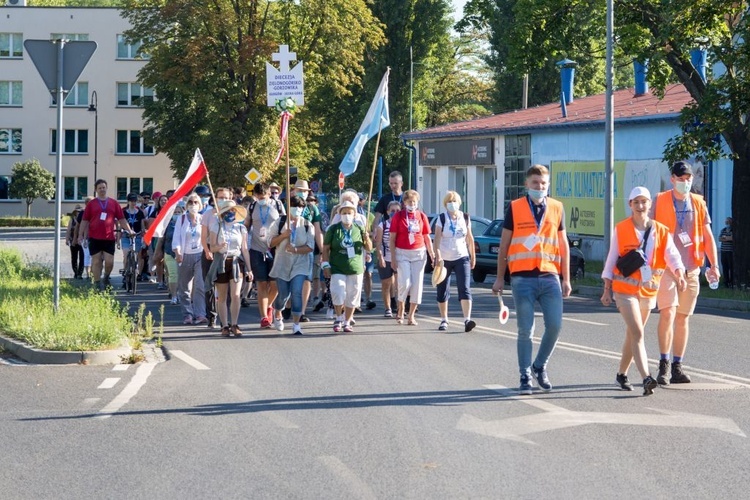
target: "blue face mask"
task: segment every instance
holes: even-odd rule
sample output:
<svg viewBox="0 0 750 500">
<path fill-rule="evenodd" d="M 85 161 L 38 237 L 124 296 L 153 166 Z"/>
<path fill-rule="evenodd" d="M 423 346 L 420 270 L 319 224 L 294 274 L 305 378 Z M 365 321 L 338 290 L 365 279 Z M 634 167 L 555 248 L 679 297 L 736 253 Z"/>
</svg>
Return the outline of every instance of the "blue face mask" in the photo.
<svg viewBox="0 0 750 500">
<path fill-rule="evenodd" d="M 547 194 L 547 190 L 539 190 L 527 189 L 528 194 L 532 200 L 536 201 L 540 201 L 544 199 L 544 198 Z"/>
<path fill-rule="evenodd" d="M 234 211 L 230 211 L 223 214 L 222 217 L 225 222 L 234 222 L 235 218 L 235 213 Z"/>
<path fill-rule="evenodd" d="M 302 207 L 291 207 L 290 212 L 291 210 L 291 215 L 294 217 L 301 217 L 304 210 Z"/>
<path fill-rule="evenodd" d="M 209 201 L 209 197 L 201 197 L 201 201 L 203 206 L 208 206 Z"/>
</svg>

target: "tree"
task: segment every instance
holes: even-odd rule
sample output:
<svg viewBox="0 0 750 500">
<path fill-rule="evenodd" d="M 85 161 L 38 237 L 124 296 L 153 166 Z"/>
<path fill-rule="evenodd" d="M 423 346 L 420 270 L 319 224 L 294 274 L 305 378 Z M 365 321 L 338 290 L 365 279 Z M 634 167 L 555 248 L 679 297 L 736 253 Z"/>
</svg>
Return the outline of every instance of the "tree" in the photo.
<svg viewBox="0 0 750 500">
<path fill-rule="evenodd" d="M 306 165 L 327 159 L 318 155 L 316 139 L 337 125 L 331 114 L 315 115 L 308 110 L 321 110 L 328 103 L 346 98 L 351 89 L 361 85 L 366 51 L 382 44 L 382 30 L 363 0 L 284 0 L 277 2 L 261 0 L 217 0 L 209 2 L 189 0 L 126 0 L 125 16 L 133 26 L 125 35 L 132 41 L 143 40 L 143 49 L 151 58 L 138 75 L 144 85 L 154 88 L 157 98 L 145 105 L 146 137 L 155 147 L 169 156 L 177 177 L 183 176 L 195 148 L 200 147 L 209 168 L 214 185 L 237 185 L 250 168 L 257 168 L 265 178 L 280 180 L 281 167 L 272 163 L 278 148 L 278 114 L 266 106 L 265 83 L 265 64 L 281 43 L 287 43 L 305 65 L 305 106 L 290 124 L 292 161 L 300 168 L 300 175 L 306 177 L 312 174 Z"/>
<path fill-rule="evenodd" d="M 39 160 L 32 158 L 31 160 L 15 163 L 12 168 L 12 181 L 9 187 L 10 198 L 25 199 L 26 203 L 26 214 L 27 218 L 31 216 L 31 206 L 34 201 L 39 198 L 49 200 L 55 196 L 55 184 L 53 174 L 41 166 Z"/>
</svg>

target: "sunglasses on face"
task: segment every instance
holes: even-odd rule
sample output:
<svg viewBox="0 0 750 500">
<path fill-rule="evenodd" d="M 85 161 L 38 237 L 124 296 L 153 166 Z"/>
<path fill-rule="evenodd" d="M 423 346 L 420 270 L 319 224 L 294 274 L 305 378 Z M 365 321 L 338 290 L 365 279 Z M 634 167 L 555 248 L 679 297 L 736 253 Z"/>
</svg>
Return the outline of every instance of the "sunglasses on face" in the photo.
<svg viewBox="0 0 750 500">
<path fill-rule="evenodd" d="M 196 204 L 199 202 L 192 200 L 190 200 L 186 202 L 188 203 L 186 204 L 191 205 Z"/>
</svg>

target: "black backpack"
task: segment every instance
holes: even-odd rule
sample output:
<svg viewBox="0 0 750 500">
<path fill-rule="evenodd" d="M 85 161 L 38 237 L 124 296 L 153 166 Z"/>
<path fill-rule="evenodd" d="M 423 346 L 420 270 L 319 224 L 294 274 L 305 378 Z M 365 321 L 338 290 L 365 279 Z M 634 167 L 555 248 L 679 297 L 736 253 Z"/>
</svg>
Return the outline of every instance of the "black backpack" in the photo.
<svg viewBox="0 0 750 500">
<path fill-rule="evenodd" d="M 254 210 L 257 203 L 257 201 L 253 201 L 250 205 L 248 209 L 248 216 L 249 224 L 247 228 L 249 230 L 252 226 L 253 219 L 252 216 Z M 281 201 L 276 199 L 271 198 L 275 203 L 277 211 L 282 217 L 286 217 L 285 215 L 281 215 L 284 213 L 283 205 Z"/>
<path fill-rule="evenodd" d="M 439 217 L 441 222 L 441 230 L 444 231 L 446 220 L 445 213 L 440 213 Z M 463 215 L 465 221 L 467 225 L 468 228 L 470 224 L 470 215 L 464 212 Z"/>
</svg>

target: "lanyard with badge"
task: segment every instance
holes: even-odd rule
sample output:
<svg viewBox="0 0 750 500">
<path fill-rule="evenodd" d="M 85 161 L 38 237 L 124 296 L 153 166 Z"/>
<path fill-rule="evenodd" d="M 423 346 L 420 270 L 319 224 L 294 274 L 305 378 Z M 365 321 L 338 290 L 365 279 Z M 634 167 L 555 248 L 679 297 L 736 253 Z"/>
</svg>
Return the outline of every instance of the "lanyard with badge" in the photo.
<svg viewBox="0 0 750 500">
<path fill-rule="evenodd" d="M 527 237 L 523 244 L 526 249 L 532 250 L 540 243 L 541 239 L 538 233 L 545 219 L 547 214 L 546 209 L 544 212 L 540 220 L 538 222 L 535 213 L 535 208 L 530 198 L 527 195 L 527 200 L 529 204 L 530 208 L 537 230 L 536 232 L 531 235 Z"/>
<path fill-rule="evenodd" d="M 266 238 L 266 223 L 268 219 L 270 212 L 270 206 L 265 207 L 266 212 L 264 217 L 263 210 L 263 205 L 259 209 L 259 214 L 261 225 L 260 230 L 259 228 L 258 234 L 259 238 L 264 239 Z"/>
<path fill-rule="evenodd" d="M 189 224 L 189 229 L 191 236 L 191 249 L 194 250 L 198 248 L 198 244 L 197 231 L 198 223 L 196 219 L 195 225 L 191 220 L 187 217 Z"/>
<path fill-rule="evenodd" d="M 686 215 L 689 210 L 687 208 L 690 197 L 689 193 L 683 203 L 683 209 L 680 211 L 677 206 L 677 201 L 673 193 L 672 198 L 676 216 L 678 228 L 678 237 L 683 246 L 687 248 L 693 245 L 692 240 L 690 236 L 683 227 Z"/>
<path fill-rule="evenodd" d="M 449 226 L 454 237 L 462 237 L 466 234 L 463 226 L 461 223 L 455 224 L 453 220 L 450 216 L 450 214 L 445 214 L 448 218 L 449 222 Z M 457 221 L 459 221 L 459 218 L 462 214 L 459 212 L 457 212 Z"/>
<path fill-rule="evenodd" d="M 351 229 L 348 230 L 342 227 L 342 231 L 343 229 L 344 236 L 342 240 L 342 246 L 346 249 L 348 259 L 354 258 L 355 254 L 354 244 L 351 233 Z"/>
<path fill-rule="evenodd" d="M 105 221 L 107 218 L 107 213 L 108 199 L 105 199 L 103 203 L 100 199 L 97 199 L 98 202 L 101 208 L 100 220 Z"/>
<path fill-rule="evenodd" d="M 415 216 L 411 217 L 408 211 L 407 213 L 406 218 L 406 223 L 408 228 L 409 236 L 409 244 L 414 245 L 416 238 L 415 234 L 421 231 L 419 219 Z"/>
</svg>

